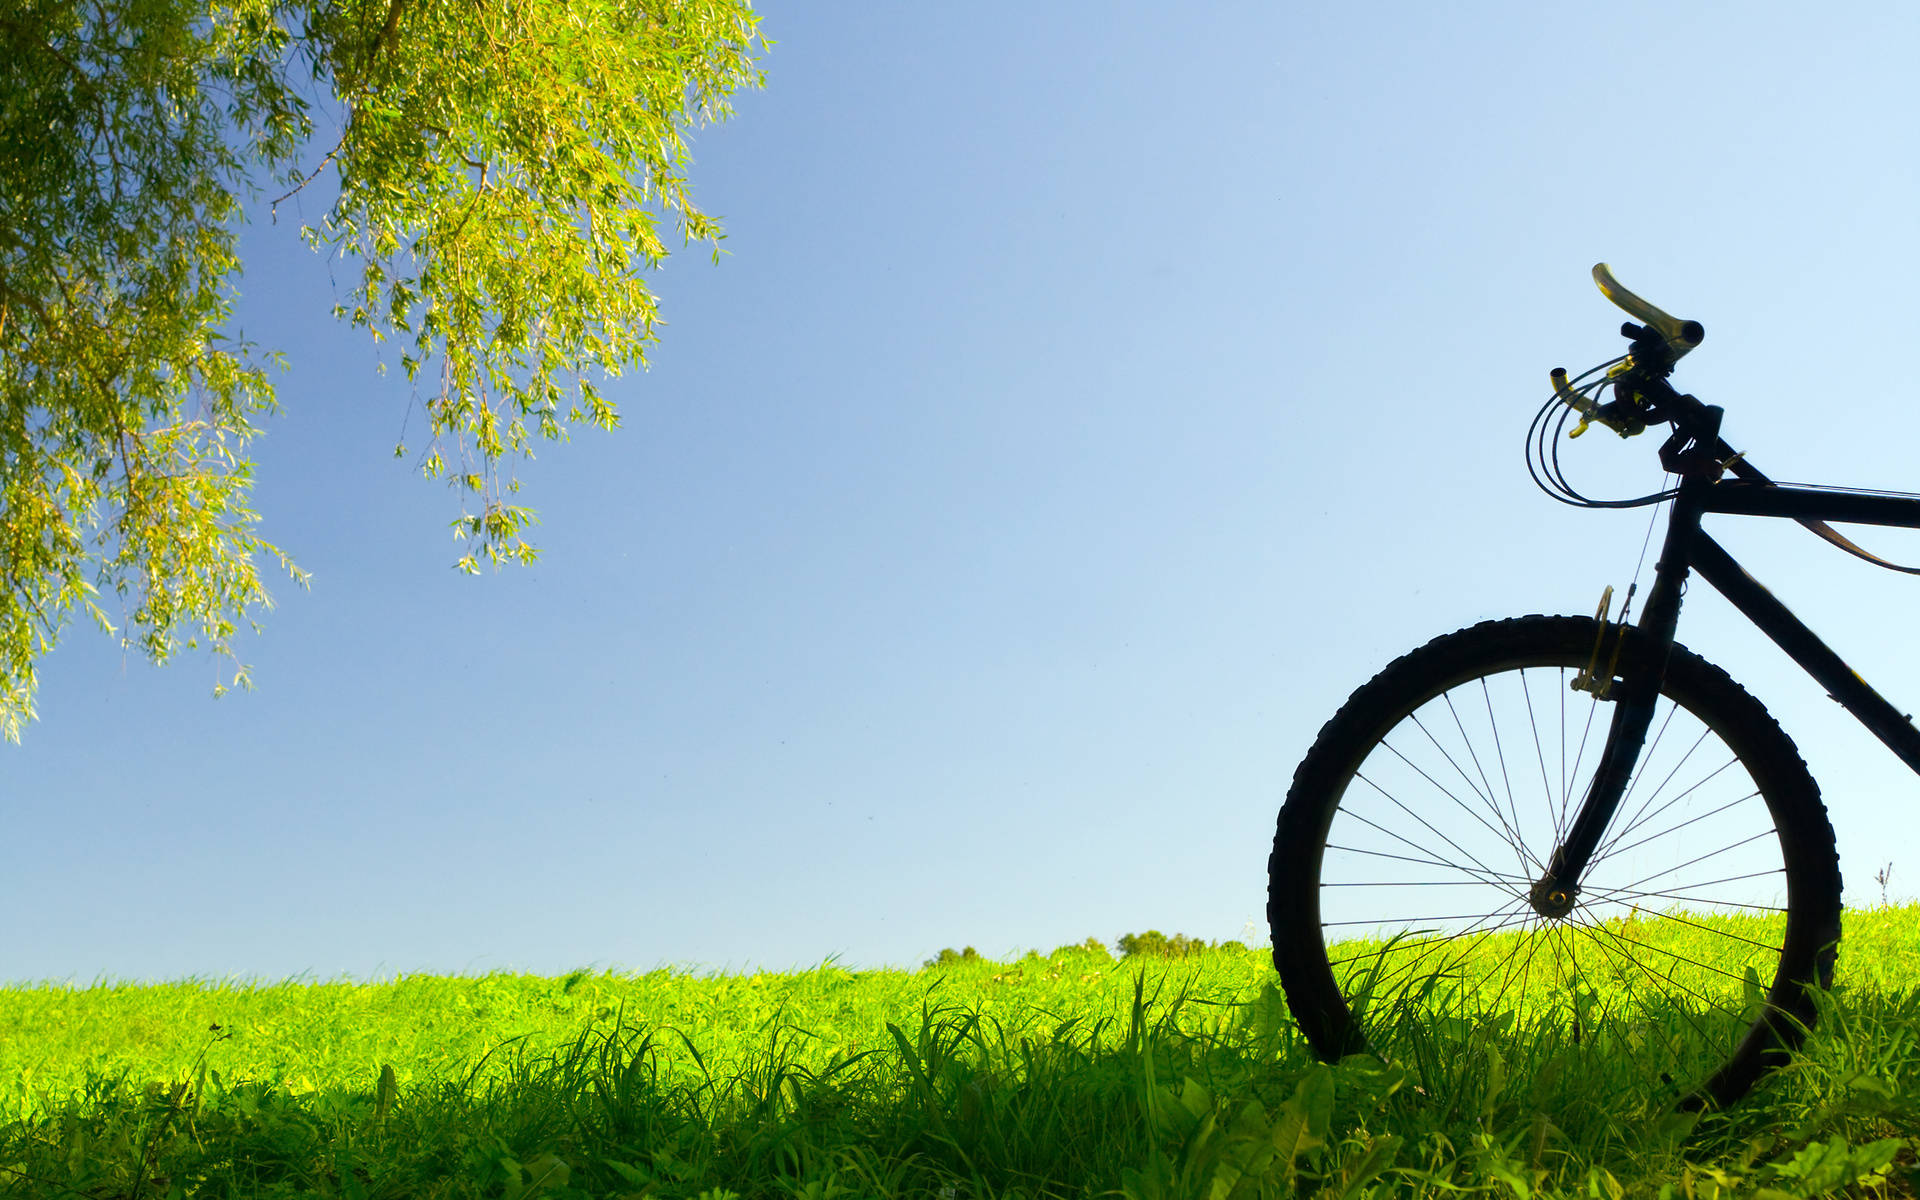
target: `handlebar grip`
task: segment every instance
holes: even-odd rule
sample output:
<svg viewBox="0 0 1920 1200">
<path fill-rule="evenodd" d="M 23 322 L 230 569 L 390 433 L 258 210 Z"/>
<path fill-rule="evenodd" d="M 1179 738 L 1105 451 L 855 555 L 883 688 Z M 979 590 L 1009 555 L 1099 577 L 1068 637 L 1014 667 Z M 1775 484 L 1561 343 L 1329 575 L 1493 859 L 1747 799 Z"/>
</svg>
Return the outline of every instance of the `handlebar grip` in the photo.
<svg viewBox="0 0 1920 1200">
<path fill-rule="evenodd" d="M 1679 320 L 1627 289 L 1616 280 L 1605 262 L 1595 264 L 1592 270 L 1593 279 L 1606 298 L 1623 310 L 1659 332 L 1674 349 L 1676 358 L 1698 345 L 1704 338 L 1704 328 L 1699 322 Z"/>
</svg>

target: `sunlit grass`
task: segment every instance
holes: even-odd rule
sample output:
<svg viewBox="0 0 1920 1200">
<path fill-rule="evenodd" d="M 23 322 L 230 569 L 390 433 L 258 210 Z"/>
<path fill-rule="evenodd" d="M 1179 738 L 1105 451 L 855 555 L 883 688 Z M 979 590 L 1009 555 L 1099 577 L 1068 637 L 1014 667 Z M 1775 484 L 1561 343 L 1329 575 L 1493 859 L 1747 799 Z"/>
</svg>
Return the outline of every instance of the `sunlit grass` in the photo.
<svg viewBox="0 0 1920 1200">
<path fill-rule="evenodd" d="M 1920 908 L 1848 913 L 1840 981 L 1804 1054 L 1729 1113 L 1680 1117 L 1660 1107 L 1629 1055 L 1575 1052 L 1535 1024 L 1468 1007 L 1422 1015 L 1392 1063 L 1357 1058 L 1332 1069 L 1314 1063 L 1287 1015 L 1263 952 L 1219 952 L 1144 964 L 1078 952 L 913 971 L 847 971 L 831 965 L 792 974 L 409 977 L 382 984 L 16 986 L 0 993 L 0 1196 L 685 1196 L 1245 1196 L 1386 1191 L 1554 1195 L 1653 1194 L 1686 1178 L 1806 1194 L 1903 1177 L 1920 1117 Z M 1483 995 L 1488 963 L 1475 960 L 1462 999 Z"/>
</svg>

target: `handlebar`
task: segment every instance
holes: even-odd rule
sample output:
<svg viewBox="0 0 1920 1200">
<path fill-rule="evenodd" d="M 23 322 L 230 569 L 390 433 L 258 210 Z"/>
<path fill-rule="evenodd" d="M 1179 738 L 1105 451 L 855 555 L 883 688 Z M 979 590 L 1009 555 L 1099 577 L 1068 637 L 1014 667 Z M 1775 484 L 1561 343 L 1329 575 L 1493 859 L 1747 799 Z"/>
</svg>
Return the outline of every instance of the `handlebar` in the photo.
<svg viewBox="0 0 1920 1200">
<path fill-rule="evenodd" d="M 1624 311 L 1650 326 L 1667 341 L 1676 360 L 1704 340 L 1704 327 L 1697 321 L 1680 321 L 1621 285 L 1613 275 L 1608 264 L 1601 262 L 1592 267 L 1593 279 L 1605 297 Z"/>
<path fill-rule="evenodd" d="M 1579 494 L 1560 472 L 1557 450 L 1550 449 L 1555 431 L 1565 425 L 1546 420 L 1556 405 L 1564 405 L 1582 418 L 1568 436 L 1577 437 L 1597 420 L 1624 437 L 1636 435 L 1655 423 L 1671 424 L 1672 432 L 1658 452 L 1664 470 L 1685 480 L 1717 483 L 1727 473 L 1751 487 L 1773 487 L 1775 483 L 1719 436 L 1723 410 L 1677 391 L 1667 379 L 1676 361 L 1705 338 L 1700 322 L 1679 320 L 1620 285 L 1605 262 L 1593 266 L 1592 277 L 1608 300 L 1644 324 L 1626 323 L 1620 332 L 1631 341 L 1629 353 L 1573 380 L 1557 366 L 1549 374 L 1554 393 L 1536 417 L 1528 436 L 1536 454 L 1528 462 L 1536 484 L 1558 500 L 1587 507 L 1630 507 L 1680 496 L 1681 489 L 1668 489 L 1633 500 L 1594 501 Z M 1920 568 L 1890 563 L 1856 545 L 1816 516 L 1797 516 L 1795 520 L 1831 544 L 1876 565 L 1917 575 Z M 1610 389 L 1614 398 L 1603 403 L 1596 397 Z M 1587 382 L 1604 371 L 1605 378 Z"/>
<path fill-rule="evenodd" d="M 1626 323 L 1620 331 L 1633 342 L 1630 353 L 1609 369 L 1601 386 L 1613 385 L 1616 399 L 1603 405 L 1588 395 L 1585 387 L 1575 386 L 1561 367 L 1550 372 L 1555 398 L 1579 413 L 1582 419 L 1568 436 L 1577 437 L 1596 419 L 1625 438 L 1642 432 L 1650 421 L 1674 419 L 1672 410 L 1693 398 L 1679 396 L 1664 382 L 1677 360 L 1703 341 L 1705 329 L 1698 321 L 1677 319 L 1620 284 L 1604 261 L 1593 266 L 1592 277 L 1606 299 L 1645 324 Z M 1653 394 L 1662 394 L 1671 402 L 1664 406 L 1657 404 Z"/>
</svg>

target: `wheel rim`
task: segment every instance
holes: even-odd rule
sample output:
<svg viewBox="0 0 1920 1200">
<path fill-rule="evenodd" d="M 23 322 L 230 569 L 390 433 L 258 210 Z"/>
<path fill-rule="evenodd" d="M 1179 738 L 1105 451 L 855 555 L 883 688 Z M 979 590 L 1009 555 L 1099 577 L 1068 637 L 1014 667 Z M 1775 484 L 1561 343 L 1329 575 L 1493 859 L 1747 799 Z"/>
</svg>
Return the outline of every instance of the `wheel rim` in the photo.
<svg viewBox="0 0 1920 1200">
<path fill-rule="evenodd" d="M 1775 820 L 1753 771 L 1723 734 L 1670 695 L 1661 697 L 1633 780 L 1574 898 L 1536 896 L 1533 886 L 1583 796 L 1605 741 L 1613 705 L 1570 687 L 1580 665 L 1570 662 L 1477 674 L 1436 693 L 1399 717 L 1349 777 L 1325 833 L 1317 886 L 1321 931 L 1334 981 L 1369 1043 L 1381 1053 L 1412 1052 L 1436 1030 L 1494 1027 L 1524 1034 L 1537 1049 L 1577 1048 L 1615 1056 L 1641 1077 L 1681 1088 L 1700 1085 L 1737 1055 L 1753 1029 L 1786 994 L 1781 968 L 1787 933 L 1789 879 Z"/>
</svg>

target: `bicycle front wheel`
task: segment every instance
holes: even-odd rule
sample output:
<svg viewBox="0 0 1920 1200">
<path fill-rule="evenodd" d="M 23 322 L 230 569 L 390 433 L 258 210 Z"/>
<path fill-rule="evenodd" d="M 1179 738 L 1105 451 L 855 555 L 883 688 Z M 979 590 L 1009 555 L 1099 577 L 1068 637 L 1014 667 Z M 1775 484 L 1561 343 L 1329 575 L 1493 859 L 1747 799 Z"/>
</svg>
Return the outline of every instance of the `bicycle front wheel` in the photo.
<svg viewBox="0 0 1920 1200">
<path fill-rule="evenodd" d="M 1278 819 L 1268 890 L 1273 958 L 1293 1013 L 1318 1055 L 1328 1059 L 1363 1050 L 1444 1070 L 1474 1038 L 1505 1038 L 1505 1073 L 1591 1055 L 1602 1070 L 1632 1072 L 1636 1085 L 1693 1107 L 1734 1101 L 1801 1038 L 1816 1014 L 1806 985 L 1830 983 L 1839 931 L 1840 883 L 1834 837 L 1817 789 L 1795 747 L 1761 705 L 1725 673 L 1676 644 L 1634 776 L 1583 878 L 1571 912 L 1536 912 L 1528 892 L 1578 811 L 1604 747 L 1614 705 L 1570 685 L 1593 658 L 1602 625 L 1594 619 L 1538 616 L 1484 623 L 1437 639 L 1396 661 L 1348 698 L 1301 763 Z M 1634 661 L 1636 631 L 1627 630 L 1626 661 Z"/>
</svg>

